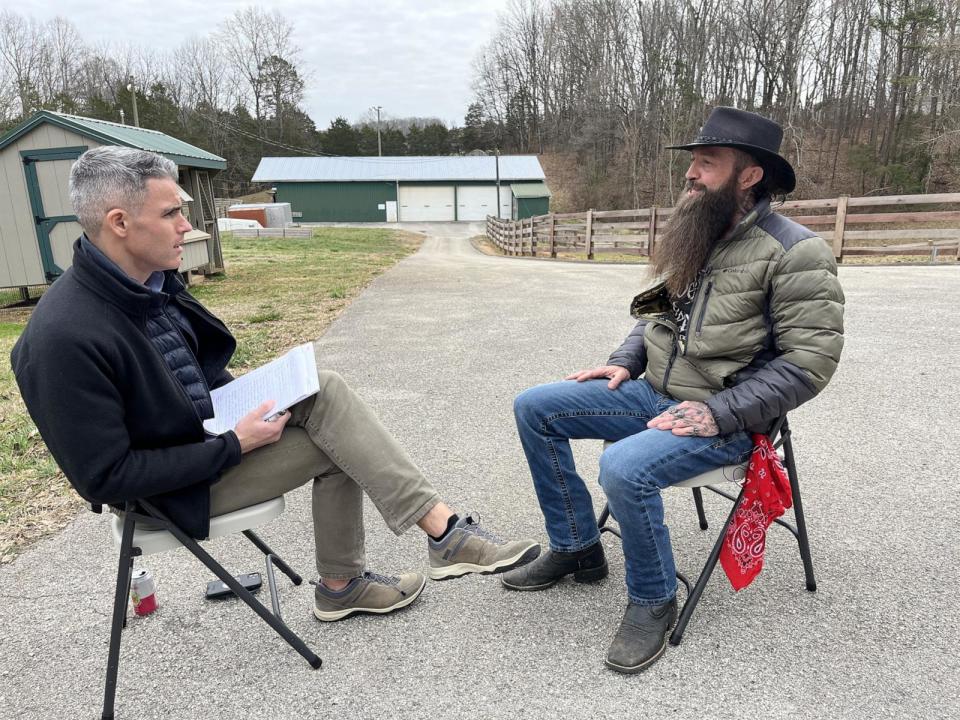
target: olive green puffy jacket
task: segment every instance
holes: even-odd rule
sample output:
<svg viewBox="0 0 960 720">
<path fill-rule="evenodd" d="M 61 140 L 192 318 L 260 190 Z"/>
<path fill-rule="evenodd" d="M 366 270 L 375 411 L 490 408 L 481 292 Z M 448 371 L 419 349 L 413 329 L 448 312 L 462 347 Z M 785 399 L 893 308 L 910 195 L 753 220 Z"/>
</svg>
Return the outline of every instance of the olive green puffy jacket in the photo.
<svg viewBox="0 0 960 720">
<path fill-rule="evenodd" d="M 636 296 L 631 311 L 640 321 L 608 363 L 626 367 L 634 379 L 642 375 L 659 392 L 677 399 L 707 402 L 722 435 L 737 430 L 765 432 L 774 420 L 816 395 L 825 387 L 836 369 L 843 345 L 843 296 L 831 247 L 808 229 L 770 210 L 769 199 L 761 200 L 729 237 L 720 241 L 709 257 L 691 312 L 687 330 L 680 338 L 661 287 Z"/>
</svg>

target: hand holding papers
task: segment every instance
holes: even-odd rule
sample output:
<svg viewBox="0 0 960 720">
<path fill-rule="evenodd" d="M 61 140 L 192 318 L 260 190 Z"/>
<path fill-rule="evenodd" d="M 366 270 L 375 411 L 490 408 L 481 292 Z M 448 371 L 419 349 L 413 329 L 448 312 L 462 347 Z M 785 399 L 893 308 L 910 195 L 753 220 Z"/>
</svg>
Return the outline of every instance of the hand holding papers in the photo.
<svg viewBox="0 0 960 720">
<path fill-rule="evenodd" d="M 221 434 L 233 429 L 242 417 L 267 400 L 275 400 L 276 404 L 263 419 L 285 410 L 319 390 L 313 343 L 308 343 L 294 348 L 282 356 L 258 368 L 211 392 L 215 416 L 204 422 L 205 431 L 214 434 Z"/>
</svg>

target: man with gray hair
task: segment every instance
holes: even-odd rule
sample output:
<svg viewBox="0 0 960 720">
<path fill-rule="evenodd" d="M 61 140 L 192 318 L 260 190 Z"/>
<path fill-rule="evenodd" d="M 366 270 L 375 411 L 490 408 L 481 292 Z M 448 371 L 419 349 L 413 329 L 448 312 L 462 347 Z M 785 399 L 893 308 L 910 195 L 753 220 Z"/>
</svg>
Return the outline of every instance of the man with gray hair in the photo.
<svg viewBox="0 0 960 720">
<path fill-rule="evenodd" d="M 413 571 L 394 578 L 366 571 L 361 498 L 366 492 L 390 527 L 398 535 L 416 523 L 427 535 L 431 578 L 439 580 L 476 572 L 502 572 L 537 557 L 539 545 L 531 541 L 503 541 L 480 526 L 476 515 L 457 516 L 367 406 L 336 372 L 319 370 L 319 392 L 268 421 L 273 402 L 268 397 L 225 435 L 206 435 L 202 422 L 213 415 L 210 391 L 231 381 L 226 368 L 237 344 L 224 325 L 187 292 L 177 272 L 189 223 L 182 214 L 176 164 L 158 154 L 110 145 L 87 151 L 74 164 L 70 180 L 71 202 L 85 233 L 75 242 L 72 266 L 45 292 L 12 353 L 12 365 L 25 402 L 47 446 L 75 489 L 88 501 L 116 505 L 148 498 L 192 537 L 206 538 L 211 517 L 277 497 L 313 479 L 313 516 L 318 573 L 314 613 L 319 620 L 334 621 L 356 613 L 387 613 L 412 603 L 423 590 L 427 578 Z"/>
</svg>

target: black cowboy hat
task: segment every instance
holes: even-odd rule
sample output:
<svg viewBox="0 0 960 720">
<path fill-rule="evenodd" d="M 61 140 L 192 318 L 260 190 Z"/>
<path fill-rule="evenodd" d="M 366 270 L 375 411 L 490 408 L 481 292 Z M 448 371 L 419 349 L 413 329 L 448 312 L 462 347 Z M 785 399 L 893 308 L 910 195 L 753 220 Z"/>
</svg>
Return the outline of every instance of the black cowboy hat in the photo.
<svg viewBox="0 0 960 720">
<path fill-rule="evenodd" d="M 666 149 L 688 150 L 709 146 L 722 146 L 740 149 L 754 157 L 763 168 L 768 190 L 772 193 L 788 194 L 795 188 L 796 178 L 792 165 L 778 153 L 784 134 L 781 126 L 773 121 L 760 115 L 730 107 L 715 107 L 695 138 L 690 144 L 671 146 Z"/>
</svg>

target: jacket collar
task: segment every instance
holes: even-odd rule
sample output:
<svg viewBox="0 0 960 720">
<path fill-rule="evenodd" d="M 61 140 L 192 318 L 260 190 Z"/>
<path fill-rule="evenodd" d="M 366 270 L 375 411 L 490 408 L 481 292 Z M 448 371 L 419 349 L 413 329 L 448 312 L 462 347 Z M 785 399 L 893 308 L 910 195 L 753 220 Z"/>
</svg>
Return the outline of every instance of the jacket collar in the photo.
<svg viewBox="0 0 960 720">
<path fill-rule="evenodd" d="M 144 317 L 153 309 L 162 308 L 172 295 L 179 293 L 184 287 L 175 270 L 163 272 L 162 291 L 154 290 L 128 276 L 94 245 L 84 234 L 73 245 L 74 252 L 72 266 L 75 280 L 102 298 L 113 304 L 132 317 Z"/>
<path fill-rule="evenodd" d="M 756 202 L 753 207 L 740 221 L 735 227 L 719 244 L 723 245 L 738 239 L 761 220 L 772 212 L 770 205 L 771 201 L 770 196 L 765 196 Z"/>
</svg>

